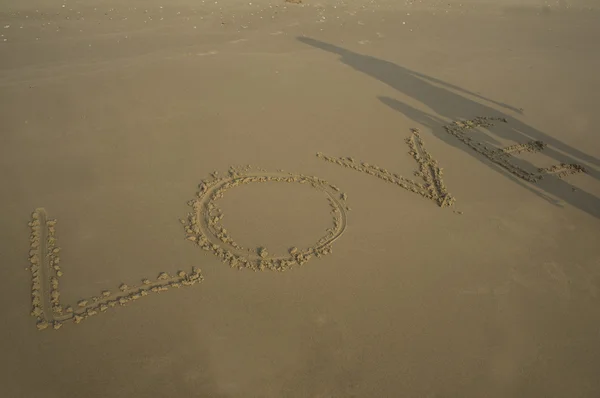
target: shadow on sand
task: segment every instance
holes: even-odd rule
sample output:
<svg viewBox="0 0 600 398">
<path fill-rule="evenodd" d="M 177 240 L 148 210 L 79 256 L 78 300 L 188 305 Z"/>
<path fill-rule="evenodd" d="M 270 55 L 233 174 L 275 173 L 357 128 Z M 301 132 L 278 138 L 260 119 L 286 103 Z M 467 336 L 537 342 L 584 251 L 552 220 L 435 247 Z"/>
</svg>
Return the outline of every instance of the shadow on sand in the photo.
<svg viewBox="0 0 600 398">
<path fill-rule="evenodd" d="M 531 141 L 542 141 L 549 146 L 542 152 L 556 163 L 580 164 L 586 167 L 589 176 L 600 182 L 600 160 L 584 153 L 528 125 L 508 114 L 483 104 L 483 101 L 512 113 L 522 113 L 519 109 L 484 97 L 443 81 L 411 70 L 384 60 L 353 52 L 337 46 L 307 37 L 299 37 L 298 40 L 307 45 L 338 55 L 340 61 L 356 70 L 382 82 L 432 109 L 432 114 L 424 112 L 398 100 L 387 97 L 379 97 L 380 101 L 420 124 L 429 127 L 434 135 L 448 144 L 460 149 L 549 202 L 557 206 L 562 206 L 561 202 L 567 203 L 600 219 L 600 199 L 587 192 L 577 189 L 564 180 L 552 177 L 543 179 L 535 184 L 527 183 L 473 150 L 445 131 L 444 126 L 449 123 L 444 118 L 452 121 L 470 119 L 481 116 L 506 119 L 507 123 L 502 129 L 496 128 L 493 133 L 499 138 L 521 144 Z M 476 138 L 484 144 L 499 147 L 499 142 L 485 134 L 481 134 Z M 524 160 L 515 158 L 515 163 L 524 169 L 537 170 L 536 166 Z"/>
</svg>

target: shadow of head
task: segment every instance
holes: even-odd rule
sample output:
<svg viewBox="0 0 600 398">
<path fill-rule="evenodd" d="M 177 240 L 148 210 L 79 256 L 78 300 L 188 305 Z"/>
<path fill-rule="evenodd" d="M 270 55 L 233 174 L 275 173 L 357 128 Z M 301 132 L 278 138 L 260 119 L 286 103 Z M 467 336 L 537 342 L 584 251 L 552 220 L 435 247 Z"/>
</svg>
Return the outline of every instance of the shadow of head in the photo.
<svg viewBox="0 0 600 398">
<path fill-rule="evenodd" d="M 343 48 L 334 45 L 329 43 L 323 42 L 318 40 L 303 36 L 297 38 L 297 40 L 305 44 L 312 46 L 316 48 L 343 56 L 344 55 L 352 54 L 352 52 Z"/>
</svg>

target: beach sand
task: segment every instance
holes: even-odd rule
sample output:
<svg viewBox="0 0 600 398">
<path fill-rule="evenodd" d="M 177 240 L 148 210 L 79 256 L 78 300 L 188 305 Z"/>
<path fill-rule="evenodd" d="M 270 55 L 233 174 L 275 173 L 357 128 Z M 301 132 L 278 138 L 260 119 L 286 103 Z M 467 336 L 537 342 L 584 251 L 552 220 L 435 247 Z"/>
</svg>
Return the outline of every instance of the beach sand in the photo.
<svg viewBox="0 0 600 398">
<path fill-rule="evenodd" d="M 77 1 L 5 0 L 0 7 L 0 206 L 0 297 L 2 304 L 0 395 L 7 398 L 143 397 L 279 398 L 416 397 L 429 398 L 600 397 L 600 172 L 600 44 L 600 8 L 596 1 L 304 0 L 300 3 L 273 0 Z"/>
</svg>

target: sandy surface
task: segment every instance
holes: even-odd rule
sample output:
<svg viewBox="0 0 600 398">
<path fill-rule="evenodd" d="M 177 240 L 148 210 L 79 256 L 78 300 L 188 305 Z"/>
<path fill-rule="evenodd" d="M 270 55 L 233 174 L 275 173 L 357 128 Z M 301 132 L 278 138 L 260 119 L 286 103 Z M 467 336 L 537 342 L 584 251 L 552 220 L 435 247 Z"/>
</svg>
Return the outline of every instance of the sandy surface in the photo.
<svg viewBox="0 0 600 398">
<path fill-rule="evenodd" d="M 600 9 L 595 1 L 479 1 L 305 0 L 303 6 L 272 0 L 244 1 L 3 1 L 0 6 L 0 123 L 1 241 L 0 294 L 2 305 L 0 396 L 9 398 L 132 397 L 306 398 L 361 397 L 570 397 L 600 397 L 600 161 L 600 74 Z M 557 176 L 581 165 L 587 171 Z"/>
</svg>

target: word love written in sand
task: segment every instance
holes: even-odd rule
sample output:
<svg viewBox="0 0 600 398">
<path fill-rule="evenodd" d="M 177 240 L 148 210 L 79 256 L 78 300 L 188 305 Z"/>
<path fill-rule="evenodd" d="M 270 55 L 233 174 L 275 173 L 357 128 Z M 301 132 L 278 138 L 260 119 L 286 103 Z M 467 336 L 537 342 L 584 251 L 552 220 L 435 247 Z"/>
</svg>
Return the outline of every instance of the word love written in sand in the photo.
<svg viewBox="0 0 600 398">
<path fill-rule="evenodd" d="M 332 244 L 342 236 L 347 224 L 347 195 L 337 187 L 317 177 L 298 174 L 272 173 L 263 170 L 253 171 L 248 167 L 229 168 L 227 177 L 219 177 L 216 171 L 211 178 L 202 181 L 195 199 L 187 203 L 193 209 L 182 222 L 186 233 L 186 238 L 203 250 L 211 252 L 233 268 L 240 269 L 285 271 L 296 265 L 302 265 L 314 257 L 320 257 L 332 253 Z M 286 255 L 271 255 L 265 246 L 255 249 L 244 248 L 231 237 L 221 222 L 224 216 L 217 203 L 228 190 L 240 185 L 256 183 L 260 184 L 273 182 L 303 184 L 323 192 L 330 206 L 333 224 L 315 244 L 305 248 L 291 247 Z M 204 280 L 198 268 L 192 268 L 191 272 L 178 271 L 176 277 L 162 271 L 155 280 L 142 279 L 139 286 L 120 285 L 116 294 L 106 290 L 95 296 L 81 300 L 74 306 L 63 304 L 60 299 L 59 280 L 63 273 L 60 262 L 60 248 L 55 244 L 56 221 L 47 219 L 46 211 L 38 209 L 32 214 L 31 231 L 30 267 L 32 275 L 32 315 L 36 318 L 38 329 L 60 328 L 64 322 L 70 320 L 77 323 L 111 308 L 120 307 L 151 294 L 185 286 L 191 286 Z M 375 165 L 356 161 L 351 157 L 334 158 L 318 153 L 318 157 L 326 161 L 369 174 L 433 201 L 440 207 L 451 206 L 455 200 L 448 192 L 443 181 L 443 171 L 426 149 L 418 131 L 414 130 L 406 141 L 410 153 L 419 166 L 414 175 L 421 178 L 422 182 L 414 181 Z M 502 149 L 491 149 L 473 140 L 464 133 L 470 128 L 491 126 L 492 118 L 477 118 L 446 126 L 446 130 L 473 149 L 517 176 L 531 182 L 538 182 L 544 176 L 527 172 L 512 163 L 512 154 L 542 150 L 546 145 L 538 141 L 515 145 Z M 585 171 L 580 165 L 561 165 L 540 169 L 540 173 L 554 174 L 561 178 L 568 174 Z"/>
</svg>

